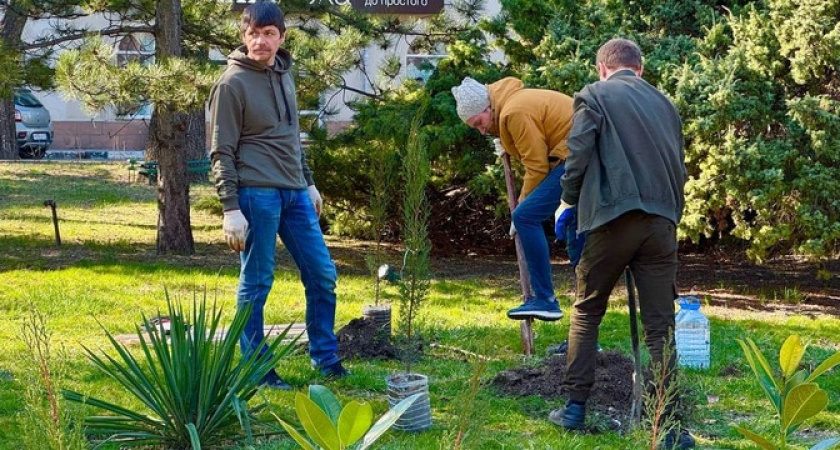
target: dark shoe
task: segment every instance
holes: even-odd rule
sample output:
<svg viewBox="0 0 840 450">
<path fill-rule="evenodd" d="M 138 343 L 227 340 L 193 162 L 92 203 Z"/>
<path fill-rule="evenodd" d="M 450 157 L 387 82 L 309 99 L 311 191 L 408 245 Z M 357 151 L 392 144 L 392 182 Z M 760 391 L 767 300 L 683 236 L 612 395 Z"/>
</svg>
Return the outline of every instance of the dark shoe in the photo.
<svg viewBox="0 0 840 450">
<path fill-rule="evenodd" d="M 546 351 L 548 356 L 563 354 L 567 354 L 568 350 L 568 340 L 564 340 L 562 343 L 551 346 L 548 347 Z M 596 343 L 598 352 L 601 352 L 602 350 L 600 343 Z"/>
<path fill-rule="evenodd" d="M 292 387 L 281 379 L 277 374 L 273 368 L 272 370 L 268 372 L 261 382 L 261 386 L 263 386 L 271 389 L 284 390 L 292 390 Z"/>
<path fill-rule="evenodd" d="M 511 309 L 507 312 L 507 317 L 516 320 L 525 320 L 530 318 L 534 318 L 545 321 L 556 321 L 562 318 L 563 314 L 556 299 L 544 300 L 531 297 L 524 303 L 518 307 Z"/>
<path fill-rule="evenodd" d="M 585 430 L 585 403 L 577 401 L 569 400 L 563 409 L 553 410 L 549 415 L 549 421 L 566 429 L 571 430 Z"/>
<path fill-rule="evenodd" d="M 664 441 L 660 447 L 663 450 L 682 449 L 686 449 L 695 447 L 695 439 L 685 430 L 677 431 L 679 430 L 670 430 L 666 436 Z"/>
<path fill-rule="evenodd" d="M 343 366 L 340 361 L 322 368 L 320 371 L 321 374 L 329 378 L 336 379 L 347 377 L 349 373 Z"/>
</svg>

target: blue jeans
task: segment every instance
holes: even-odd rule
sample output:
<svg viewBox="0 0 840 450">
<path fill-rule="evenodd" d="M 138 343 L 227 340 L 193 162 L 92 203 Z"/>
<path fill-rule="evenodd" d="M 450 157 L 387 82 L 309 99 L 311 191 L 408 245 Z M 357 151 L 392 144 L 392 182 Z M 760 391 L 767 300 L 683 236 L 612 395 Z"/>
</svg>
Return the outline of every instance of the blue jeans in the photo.
<svg viewBox="0 0 840 450">
<path fill-rule="evenodd" d="M 550 171 L 546 178 L 517 206 L 512 215 L 512 220 L 522 243 L 522 249 L 528 268 L 533 295 L 538 299 L 547 300 L 554 298 L 554 292 L 548 242 L 542 223 L 552 217 L 561 201 L 562 191 L 560 180 L 564 172 L 564 166 L 560 164 Z M 584 238 L 576 236 L 576 220 L 572 220 L 574 225 L 567 230 L 567 249 L 574 268 L 579 260 L 583 245 Z"/>
<path fill-rule="evenodd" d="M 333 330 L 335 322 L 336 298 L 335 290 L 337 274 L 319 226 L 317 214 L 306 190 L 299 190 L 256 187 L 239 187 L 239 207 L 249 224 L 244 251 L 240 253 L 241 267 L 237 300 L 237 307 L 241 309 L 249 303 L 253 305 L 251 315 L 240 338 L 240 347 L 244 355 L 250 355 L 257 351 L 264 352 L 266 348 L 257 349 L 264 336 L 264 307 L 274 279 L 276 240 L 278 235 L 298 267 L 305 292 L 306 304 L 305 320 L 309 341 L 309 353 L 314 367 L 322 368 L 339 361 L 337 354 L 338 342 Z"/>
</svg>

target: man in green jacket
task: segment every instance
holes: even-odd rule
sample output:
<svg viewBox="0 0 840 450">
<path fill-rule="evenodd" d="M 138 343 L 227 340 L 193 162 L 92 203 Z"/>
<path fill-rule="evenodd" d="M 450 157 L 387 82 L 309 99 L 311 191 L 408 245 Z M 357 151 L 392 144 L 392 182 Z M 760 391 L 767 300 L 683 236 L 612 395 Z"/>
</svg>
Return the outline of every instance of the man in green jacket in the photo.
<svg viewBox="0 0 840 450">
<path fill-rule="evenodd" d="M 276 4 L 262 0 L 244 9 L 240 25 L 244 45 L 229 55 L 227 69 L 212 89 L 210 104 L 212 141 L 210 154 L 218 193 L 224 208 L 223 228 L 228 245 L 240 255 L 241 265 L 237 302 L 239 310 L 252 304 L 251 315 L 240 338 L 242 353 L 246 356 L 266 350 L 260 344 L 264 338 L 264 307 L 274 280 L 276 239 L 278 235 L 298 266 L 306 297 L 306 324 L 309 342 L 309 351 L 313 366 L 326 376 L 339 377 L 347 375 L 337 355 L 338 345 L 334 330 L 336 303 L 335 289 L 337 274 L 319 226 L 322 199 L 316 187 L 301 143 L 294 81 L 291 75 L 292 58 L 289 52 L 279 47 L 285 40 L 284 14 Z M 273 369 L 265 377 L 262 384 L 279 389 L 290 389 Z"/>
<path fill-rule="evenodd" d="M 585 404 L 594 381 L 599 326 L 606 311 L 609 296 L 625 268 L 629 266 L 637 284 L 646 344 L 654 362 L 662 363 L 664 346 L 670 346 L 669 367 L 675 368 L 673 333 L 676 291 L 677 251 L 676 227 L 682 216 L 686 176 L 681 119 L 675 107 L 668 98 L 641 78 L 643 70 L 641 50 L 634 42 L 624 39 L 612 39 L 599 49 L 596 60 L 600 81 L 587 86 L 575 96 L 573 126 L 568 139 L 569 154 L 561 183 L 563 188 L 562 203 L 555 215 L 557 222 L 563 222 L 571 205 L 577 205 L 578 232 L 587 232 L 587 241 L 576 271 L 578 283 L 577 298 L 570 323 L 567 370 L 563 384 L 569 399 L 564 409 L 552 412 L 549 420 L 569 429 L 584 429 Z M 665 437 L 666 448 L 686 448 L 695 446 L 690 434 L 674 430 Z"/>
</svg>

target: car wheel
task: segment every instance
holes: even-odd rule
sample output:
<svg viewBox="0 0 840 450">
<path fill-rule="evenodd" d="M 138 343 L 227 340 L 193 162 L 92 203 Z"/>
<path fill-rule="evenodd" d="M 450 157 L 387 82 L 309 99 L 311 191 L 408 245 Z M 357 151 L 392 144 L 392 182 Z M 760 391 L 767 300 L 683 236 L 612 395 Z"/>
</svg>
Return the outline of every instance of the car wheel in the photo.
<svg viewBox="0 0 840 450">
<path fill-rule="evenodd" d="M 34 159 L 38 160 L 44 158 L 46 151 L 46 147 L 28 146 L 24 146 L 19 149 L 19 155 L 21 159 Z"/>
</svg>

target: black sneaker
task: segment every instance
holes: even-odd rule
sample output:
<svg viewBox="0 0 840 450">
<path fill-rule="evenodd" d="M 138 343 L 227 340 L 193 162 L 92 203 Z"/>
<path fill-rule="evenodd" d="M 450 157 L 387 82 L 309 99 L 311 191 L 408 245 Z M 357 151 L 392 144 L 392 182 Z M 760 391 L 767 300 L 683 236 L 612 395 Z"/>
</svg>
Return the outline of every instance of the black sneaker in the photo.
<svg viewBox="0 0 840 450">
<path fill-rule="evenodd" d="M 337 379 L 346 377 L 350 374 L 343 366 L 340 361 L 324 367 L 320 371 L 321 375 L 328 377 L 326 378 Z"/>
<path fill-rule="evenodd" d="M 659 448 L 663 450 L 683 449 L 694 448 L 695 446 L 695 439 L 685 430 L 671 430 L 667 434 L 663 443 Z"/>
<path fill-rule="evenodd" d="M 262 386 L 272 389 L 283 390 L 290 390 L 293 388 L 291 386 L 281 379 L 274 369 L 271 369 L 262 380 L 261 385 Z"/>
<path fill-rule="evenodd" d="M 566 429 L 571 430 L 585 430 L 585 403 L 572 400 L 568 400 L 564 408 L 551 411 L 549 415 L 549 421 Z"/>
</svg>

